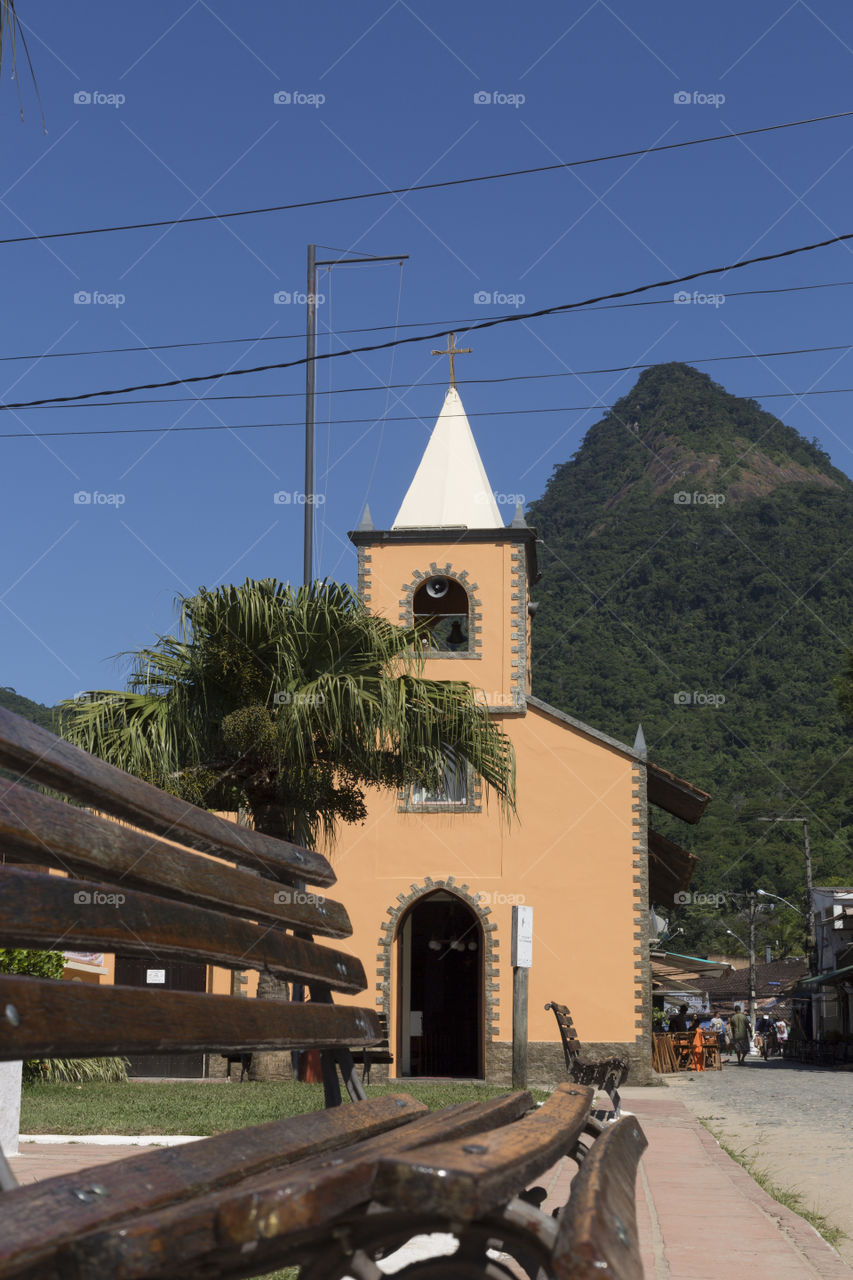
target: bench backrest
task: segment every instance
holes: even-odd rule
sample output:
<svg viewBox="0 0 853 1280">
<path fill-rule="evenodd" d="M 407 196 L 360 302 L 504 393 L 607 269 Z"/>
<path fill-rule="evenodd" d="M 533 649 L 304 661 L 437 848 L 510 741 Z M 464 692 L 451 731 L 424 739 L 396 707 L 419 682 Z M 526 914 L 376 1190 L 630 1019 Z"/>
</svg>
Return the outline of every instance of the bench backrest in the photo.
<svg viewBox="0 0 853 1280">
<path fill-rule="evenodd" d="M 357 994 L 368 986 L 361 961 L 324 940 L 346 938 L 352 931 L 345 907 L 324 895 L 336 878 L 328 861 L 316 852 L 279 841 L 216 816 L 130 776 L 6 710 L 0 709 L 0 765 L 17 780 L 0 779 L 0 852 L 8 861 L 0 870 L 0 936 L 7 947 L 128 953 L 155 960 L 194 960 L 239 971 L 253 969 L 308 986 L 312 1000 L 306 1004 L 184 992 L 95 985 L 0 975 L 0 1060 L 188 1052 L 231 1053 L 316 1047 L 323 1050 L 327 1106 L 341 1101 L 334 1061 L 346 1069 L 346 1046 L 374 1044 L 382 1034 L 372 1009 L 332 1005 L 332 992 Z M 76 805 L 37 791 L 34 783 L 70 798 Z M 64 873 L 60 875 L 8 865 L 9 860 Z"/>
<path fill-rule="evenodd" d="M 567 1068 L 571 1069 L 576 1059 L 581 1058 L 582 1048 L 571 1015 L 567 1006 L 552 1001 L 545 1005 L 545 1010 L 553 1010 L 560 1031 L 563 1050 Z"/>
</svg>

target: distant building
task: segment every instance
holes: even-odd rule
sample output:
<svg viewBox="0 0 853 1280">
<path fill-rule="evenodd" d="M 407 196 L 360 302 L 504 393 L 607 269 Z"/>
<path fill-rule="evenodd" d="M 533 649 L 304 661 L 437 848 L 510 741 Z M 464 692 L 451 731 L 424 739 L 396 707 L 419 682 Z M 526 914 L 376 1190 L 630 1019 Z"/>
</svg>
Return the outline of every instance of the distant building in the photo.
<svg viewBox="0 0 853 1280">
<path fill-rule="evenodd" d="M 817 887 L 813 889 L 813 907 L 815 923 L 817 975 L 804 979 L 799 992 L 811 999 L 812 1026 L 815 1037 L 822 1040 L 853 1035 L 853 888 Z"/>
</svg>

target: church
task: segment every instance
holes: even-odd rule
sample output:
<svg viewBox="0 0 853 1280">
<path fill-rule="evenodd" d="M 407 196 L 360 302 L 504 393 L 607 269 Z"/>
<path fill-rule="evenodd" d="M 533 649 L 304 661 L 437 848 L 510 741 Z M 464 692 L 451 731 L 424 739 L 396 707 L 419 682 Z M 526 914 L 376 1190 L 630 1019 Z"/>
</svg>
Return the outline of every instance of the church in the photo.
<svg viewBox="0 0 853 1280">
<path fill-rule="evenodd" d="M 537 540 L 519 505 L 509 525 L 502 519 L 453 378 L 425 451 L 390 529 L 374 529 L 369 510 L 350 537 L 358 552 L 358 592 L 370 610 L 404 626 L 427 625 L 424 673 L 432 679 L 465 680 L 480 691 L 490 714 L 513 741 L 517 771 L 517 815 L 510 820 L 487 798 L 465 760 L 449 758 L 442 788 L 434 792 L 416 788 L 372 796 L 365 824 L 342 829 L 331 858 L 339 879 L 334 894 L 348 904 L 354 936 L 340 945 L 357 951 L 366 968 L 377 1010 L 387 1019 L 393 1076 L 451 1076 L 510 1084 L 512 1056 L 512 907 L 532 907 L 532 964 L 529 970 L 529 1076 L 531 1083 L 556 1083 L 565 1076 L 560 1036 L 548 1001 L 569 1005 L 584 1050 L 591 1056 L 619 1053 L 629 1056 L 633 1083 L 647 1081 L 651 1067 L 650 902 L 666 905 L 688 884 L 695 858 L 649 826 L 656 807 L 690 824 L 700 820 L 709 795 L 648 760 L 641 730 L 631 747 L 535 698 L 531 685 L 531 647 L 535 642 Z"/>
</svg>

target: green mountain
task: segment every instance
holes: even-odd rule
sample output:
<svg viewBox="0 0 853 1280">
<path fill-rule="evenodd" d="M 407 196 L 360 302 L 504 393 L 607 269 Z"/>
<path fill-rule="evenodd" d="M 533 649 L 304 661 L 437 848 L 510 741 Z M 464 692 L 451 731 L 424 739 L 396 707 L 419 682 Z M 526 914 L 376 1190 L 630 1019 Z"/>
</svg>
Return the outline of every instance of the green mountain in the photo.
<svg viewBox="0 0 853 1280">
<path fill-rule="evenodd" d="M 832 466 L 824 451 L 751 401 L 735 397 L 689 365 L 669 364 L 651 368 L 587 435 L 574 458 L 556 468 L 543 496 L 527 513 L 544 542 L 533 639 L 533 685 L 536 695 L 629 743 L 642 722 L 651 758 L 712 793 L 714 800 L 697 828 L 655 814 L 657 828 L 700 855 L 692 888 L 712 893 L 762 887 L 800 903 L 804 889 L 802 826 L 759 824 L 758 816 L 808 816 L 817 882 L 839 876 L 853 877 L 853 733 L 838 708 L 834 683 L 853 632 L 853 481 Z M 686 941 L 708 943 L 715 917 L 685 911 Z"/>
<path fill-rule="evenodd" d="M 55 712 L 54 708 L 49 707 L 18 694 L 13 687 L 0 687 L 0 706 L 49 730 L 56 731 Z"/>
</svg>

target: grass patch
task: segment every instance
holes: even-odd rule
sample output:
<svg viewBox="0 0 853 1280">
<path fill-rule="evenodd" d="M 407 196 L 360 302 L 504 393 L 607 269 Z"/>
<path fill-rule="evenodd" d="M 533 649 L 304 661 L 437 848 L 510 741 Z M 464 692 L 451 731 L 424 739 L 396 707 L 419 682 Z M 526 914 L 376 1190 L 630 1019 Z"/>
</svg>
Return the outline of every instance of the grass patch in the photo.
<svg viewBox="0 0 853 1280">
<path fill-rule="evenodd" d="M 709 1122 L 710 1117 L 698 1117 L 699 1121 L 712 1135 L 724 1151 L 750 1175 L 753 1179 L 770 1197 L 806 1220 L 832 1247 L 837 1249 L 840 1242 L 847 1238 L 847 1233 L 841 1228 L 831 1223 L 826 1216 L 807 1206 L 801 1193 L 782 1187 L 773 1181 L 769 1171 L 758 1163 L 758 1154 L 748 1148 L 737 1150 L 729 1145 L 718 1130 L 714 1129 Z"/>
<path fill-rule="evenodd" d="M 71 1136 L 91 1134 L 154 1135 L 190 1134 L 204 1136 L 324 1109 L 323 1086 L 286 1081 L 266 1083 L 222 1084 L 174 1082 L 111 1084 L 32 1084 L 22 1091 L 21 1132 L 29 1134 L 57 1133 Z M 367 1087 L 368 1097 L 379 1097 L 391 1093 L 406 1093 L 435 1110 L 461 1101 L 486 1100 L 508 1092 L 500 1087 L 443 1082 L 436 1084 L 405 1080 Z M 542 1100 L 548 1095 L 532 1090 L 535 1099 Z"/>
</svg>

